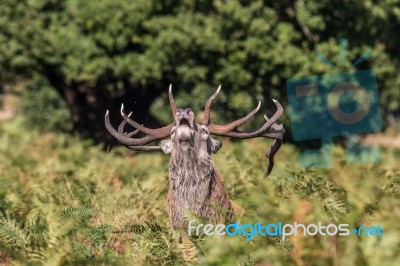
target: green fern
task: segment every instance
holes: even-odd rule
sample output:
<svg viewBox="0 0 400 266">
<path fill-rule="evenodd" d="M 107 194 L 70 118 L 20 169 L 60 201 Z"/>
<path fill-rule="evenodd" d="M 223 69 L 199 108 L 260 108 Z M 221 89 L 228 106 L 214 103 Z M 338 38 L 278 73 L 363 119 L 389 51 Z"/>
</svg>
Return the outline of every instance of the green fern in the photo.
<svg viewBox="0 0 400 266">
<path fill-rule="evenodd" d="M 85 221 L 89 219 L 95 214 L 95 210 L 92 208 L 81 207 L 73 206 L 69 206 L 65 208 L 64 209 L 61 214 L 61 218 L 63 219 L 74 218 L 80 220 Z"/>
<path fill-rule="evenodd" d="M 6 211 L 0 211 L 0 243 L 4 246 L 16 249 L 25 249 L 29 242 L 29 232 L 24 220 L 16 215 L 11 215 Z"/>
</svg>

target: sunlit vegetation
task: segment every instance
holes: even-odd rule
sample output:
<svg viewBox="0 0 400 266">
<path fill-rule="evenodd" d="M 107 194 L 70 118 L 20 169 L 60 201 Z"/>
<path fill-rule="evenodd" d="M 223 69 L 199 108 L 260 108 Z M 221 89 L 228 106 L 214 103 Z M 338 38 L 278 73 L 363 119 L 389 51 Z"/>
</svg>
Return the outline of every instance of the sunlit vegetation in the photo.
<svg viewBox="0 0 400 266">
<path fill-rule="evenodd" d="M 167 200 L 168 156 L 161 154 L 136 154 L 122 148 L 115 148 L 107 152 L 98 147 L 74 137 L 60 133 L 40 133 L 35 129 L 27 128 L 23 118 L 18 117 L 11 121 L 2 123 L 0 129 L 0 239 L 1 261 L 19 265 L 63 265 L 68 264 L 123 265 L 127 263 L 159 265 L 164 264 L 197 263 L 207 265 L 250 265 L 264 263 L 274 265 L 292 264 L 303 265 L 352 265 L 371 264 L 398 265 L 400 242 L 399 208 L 400 184 L 399 150 L 389 148 L 381 150 L 383 159 L 381 164 L 347 164 L 345 158 L 345 151 L 339 147 L 334 148 L 334 168 L 322 170 L 305 170 L 297 166 L 298 152 L 294 146 L 286 143 L 277 157 L 277 166 L 268 178 L 262 176 L 267 162 L 263 156 L 268 144 L 261 139 L 241 142 L 225 142 L 220 152 L 214 156 L 217 167 L 223 176 L 231 198 L 246 211 L 238 218 L 241 223 L 268 223 L 281 221 L 285 223 L 347 223 L 355 227 L 363 225 L 379 225 L 385 229 L 383 236 L 366 236 L 328 237 L 294 236 L 285 241 L 277 237 L 257 237 L 247 242 L 244 237 L 210 236 L 187 237 L 182 231 L 172 231 L 168 218 Z"/>
</svg>

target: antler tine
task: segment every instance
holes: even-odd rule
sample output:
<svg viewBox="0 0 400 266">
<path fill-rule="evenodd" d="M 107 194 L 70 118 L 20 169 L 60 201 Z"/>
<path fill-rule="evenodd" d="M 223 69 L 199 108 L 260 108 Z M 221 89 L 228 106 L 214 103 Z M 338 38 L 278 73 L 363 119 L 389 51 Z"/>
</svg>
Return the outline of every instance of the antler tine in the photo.
<svg viewBox="0 0 400 266">
<path fill-rule="evenodd" d="M 123 135 L 127 137 L 131 137 L 137 135 L 140 131 L 139 129 L 135 129 L 135 130 L 129 133 L 125 133 L 123 130 L 124 126 L 126 125 L 126 121 L 125 121 L 121 122 L 121 123 L 118 128 L 118 133 Z"/>
<path fill-rule="evenodd" d="M 211 107 L 212 103 L 218 95 L 220 91 L 221 87 L 221 85 L 219 85 L 219 86 L 215 93 L 207 100 L 206 105 L 204 110 L 204 114 L 203 123 L 204 125 L 208 125 L 210 121 L 210 115 Z"/>
<path fill-rule="evenodd" d="M 125 124 L 126 126 L 126 121 L 122 121 L 119 126 L 117 131 L 118 131 L 119 134 L 125 135 L 124 130 Z"/>
<path fill-rule="evenodd" d="M 140 131 L 137 129 L 133 131 L 124 135 L 127 137 L 129 137 L 136 136 Z"/>
<path fill-rule="evenodd" d="M 246 139 L 258 137 L 265 137 L 272 138 L 275 140 L 266 155 L 269 162 L 265 175 L 268 176 L 271 172 L 273 168 L 274 164 L 274 157 L 280 148 L 283 141 L 283 137 L 285 130 L 282 125 L 274 124 L 283 113 L 283 108 L 281 104 L 273 98 L 273 101 L 277 108 L 277 110 L 273 116 L 269 119 L 266 115 L 264 117 L 266 121 L 259 129 L 250 131 L 239 132 L 236 128 L 250 119 L 259 110 L 260 104 L 258 107 L 245 117 L 227 125 L 215 125 L 211 124 L 208 126 L 211 134 L 241 139 Z M 269 129 L 273 129 L 271 130 L 268 132 Z"/>
<path fill-rule="evenodd" d="M 105 115 L 105 125 L 107 130 L 119 141 L 130 149 L 137 151 L 144 151 L 157 150 L 161 148 L 158 146 L 141 146 L 149 143 L 157 139 L 162 139 L 170 135 L 171 130 L 173 127 L 173 123 L 167 126 L 161 128 L 155 129 L 151 129 L 143 126 L 138 123 L 130 118 L 132 112 L 126 115 L 124 111 L 124 106 L 122 103 L 121 108 L 121 114 L 124 120 L 119 126 L 117 130 L 115 130 L 110 121 L 108 109 Z M 172 94 L 172 85 L 170 85 L 169 90 L 169 99 L 172 111 L 174 115 L 178 111 Z M 129 133 L 125 134 L 124 129 L 127 122 L 130 125 L 136 129 Z M 137 134 L 142 131 L 146 136 L 139 138 L 131 138 Z"/>
<path fill-rule="evenodd" d="M 155 129 L 151 129 L 143 126 L 139 124 L 133 120 L 128 117 L 124 112 L 124 106 L 122 103 L 121 108 L 121 114 L 124 120 L 125 121 L 133 127 L 139 130 L 144 133 L 152 136 L 156 138 L 163 138 L 168 136 L 169 135 L 173 125 L 171 124 L 167 126 L 161 128 Z"/>
<path fill-rule="evenodd" d="M 286 131 L 283 126 L 283 124 L 274 124 L 276 123 L 272 124 L 270 128 L 274 131 L 270 132 L 266 132 L 261 136 L 272 138 L 278 140 L 278 139 L 282 139 L 284 134 L 286 133 Z M 264 115 L 265 120 L 266 120 L 268 123 L 269 119 L 267 115 Z"/>
<path fill-rule="evenodd" d="M 273 128 L 273 132 L 267 132 L 262 135 L 265 137 L 274 138 L 274 141 L 272 145 L 265 155 L 268 158 L 269 162 L 268 167 L 265 173 L 265 176 L 268 176 L 271 172 L 273 168 L 274 164 L 274 157 L 280 148 L 283 142 L 283 135 L 285 134 L 285 130 L 282 124 L 273 124 L 271 127 L 272 130 Z M 268 115 L 264 115 L 265 121 L 269 121 Z"/>
<path fill-rule="evenodd" d="M 258 106 L 251 112 L 244 117 L 225 125 L 220 125 L 210 124 L 210 127 L 212 127 L 214 131 L 215 131 L 221 134 L 231 131 L 248 121 L 259 111 L 261 105 L 261 101 L 259 101 Z"/>
<path fill-rule="evenodd" d="M 129 137 L 137 135 L 140 131 L 137 129 L 129 133 L 125 133 L 124 130 L 125 124 L 126 126 L 126 121 L 124 121 L 126 120 L 122 121 L 118 128 L 118 133 L 122 135 L 126 135 L 124 136 Z M 132 113 L 133 112 L 129 112 L 131 113 L 127 116 L 130 117 Z"/>
<path fill-rule="evenodd" d="M 147 136 L 140 138 L 130 138 L 121 134 L 117 132 L 111 124 L 110 122 L 109 113 L 108 109 L 105 115 L 105 126 L 108 131 L 119 141 L 124 145 L 127 146 L 133 146 L 144 145 L 151 142 L 152 141 L 158 139 L 157 137 L 153 136 Z"/>
<path fill-rule="evenodd" d="M 274 166 L 274 157 L 282 145 L 282 139 L 275 139 L 272 145 L 268 151 L 267 150 L 266 157 L 267 157 L 269 161 L 267 169 L 265 173 L 265 176 L 268 176 L 271 172 Z M 282 136 L 283 138 L 283 135 Z"/>
<path fill-rule="evenodd" d="M 246 131 L 242 132 L 238 131 L 228 131 L 228 132 L 221 130 L 222 126 L 218 125 L 212 125 L 214 124 L 209 125 L 209 129 L 211 134 L 230 137 L 234 138 L 245 139 L 257 137 L 259 137 L 269 129 L 278 119 L 282 114 L 283 112 L 283 108 L 279 102 L 275 100 L 273 100 L 277 108 L 277 110 L 275 114 L 270 119 L 266 121 L 263 126 L 256 130 L 250 131 Z"/>
<path fill-rule="evenodd" d="M 169 89 L 169 100 L 172 112 L 172 115 L 174 119 L 176 112 L 177 114 L 178 109 L 176 105 L 176 103 L 173 96 L 172 89 L 172 84 L 170 84 Z"/>
</svg>

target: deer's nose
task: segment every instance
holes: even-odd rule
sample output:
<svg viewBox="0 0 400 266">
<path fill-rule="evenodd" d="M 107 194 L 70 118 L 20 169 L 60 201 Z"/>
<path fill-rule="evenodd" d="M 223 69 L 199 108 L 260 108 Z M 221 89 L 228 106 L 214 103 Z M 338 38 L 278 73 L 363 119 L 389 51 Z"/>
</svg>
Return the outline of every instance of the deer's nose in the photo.
<svg viewBox="0 0 400 266">
<path fill-rule="evenodd" d="M 189 108 L 185 108 L 187 109 L 179 109 L 176 113 L 175 115 L 178 117 L 189 117 L 193 115 L 193 113 L 191 109 Z"/>
</svg>

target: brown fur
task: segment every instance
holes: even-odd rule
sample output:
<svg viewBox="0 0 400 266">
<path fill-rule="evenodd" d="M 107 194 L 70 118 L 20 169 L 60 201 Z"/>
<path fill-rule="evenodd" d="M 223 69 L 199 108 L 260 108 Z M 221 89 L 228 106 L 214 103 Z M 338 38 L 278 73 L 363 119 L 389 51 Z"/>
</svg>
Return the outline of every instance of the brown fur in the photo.
<svg viewBox="0 0 400 266">
<path fill-rule="evenodd" d="M 217 171 L 211 156 L 211 152 L 216 153 L 221 146 L 220 142 L 211 138 L 207 128 L 200 124 L 195 124 L 193 128 L 193 133 L 191 138 L 187 141 L 181 141 L 179 137 L 179 131 L 171 133 L 171 139 L 162 141 L 160 145 L 166 153 L 171 153 L 171 157 L 169 167 L 169 189 L 168 196 L 170 220 L 174 228 L 180 228 L 184 226 L 185 222 L 185 213 L 188 211 L 215 223 L 233 219 L 232 205 L 224 185 L 221 177 Z"/>
</svg>

